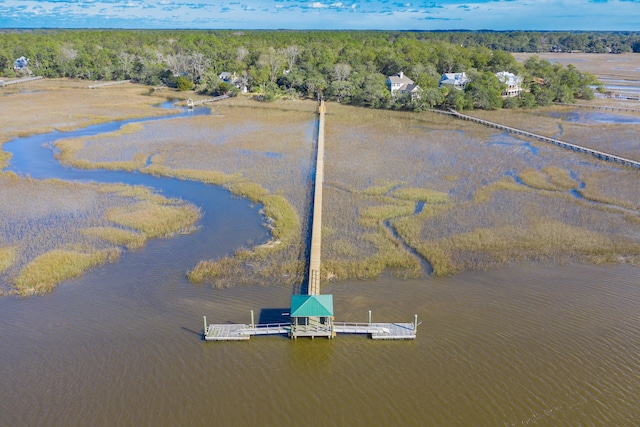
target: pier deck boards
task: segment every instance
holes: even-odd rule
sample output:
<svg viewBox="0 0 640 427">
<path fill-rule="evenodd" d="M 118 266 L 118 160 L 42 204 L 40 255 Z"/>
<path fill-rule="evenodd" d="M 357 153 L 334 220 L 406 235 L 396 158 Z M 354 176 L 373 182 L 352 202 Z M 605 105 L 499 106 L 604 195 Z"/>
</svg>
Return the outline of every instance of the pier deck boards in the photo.
<svg viewBox="0 0 640 427">
<path fill-rule="evenodd" d="M 207 328 L 204 338 L 209 341 L 230 341 L 249 340 L 252 335 L 288 335 L 290 331 L 290 324 L 257 324 L 253 326 L 246 324 L 210 324 Z"/>
<path fill-rule="evenodd" d="M 291 331 L 291 325 L 287 323 L 280 323 L 278 324 L 257 324 L 253 326 L 246 324 L 212 324 L 208 325 L 204 338 L 208 341 L 242 341 L 249 340 L 251 336 L 262 335 L 283 335 L 288 336 Z M 368 335 L 375 340 L 404 340 L 416 338 L 416 331 L 413 323 L 369 323 L 335 322 L 333 330 L 337 334 L 364 334 Z M 317 334 L 300 334 L 301 337 L 307 336 L 311 337 L 316 336 L 331 336 L 328 334 L 319 335 Z"/>
<path fill-rule="evenodd" d="M 366 334 L 370 335 L 372 339 L 385 339 L 389 340 L 404 339 L 416 339 L 416 331 L 412 323 L 360 323 L 334 322 L 334 330 L 336 333 L 351 334 Z"/>
</svg>

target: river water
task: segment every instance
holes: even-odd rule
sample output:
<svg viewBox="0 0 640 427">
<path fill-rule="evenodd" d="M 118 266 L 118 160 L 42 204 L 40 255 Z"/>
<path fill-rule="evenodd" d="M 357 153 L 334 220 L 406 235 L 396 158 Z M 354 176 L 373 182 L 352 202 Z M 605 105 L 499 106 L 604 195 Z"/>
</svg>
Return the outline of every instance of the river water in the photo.
<svg viewBox="0 0 640 427">
<path fill-rule="evenodd" d="M 640 268 L 628 265 L 606 266 L 528 264 L 510 266 L 492 272 L 468 272 L 450 278 L 404 281 L 386 276 L 370 282 L 357 281 L 323 284 L 323 293 L 333 293 L 336 320 L 365 321 L 371 309 L 374 321 L 411 321 L 416 313 L 421 321 L 416 341 L 378 342 L 359 336 L 292 341 L 282 337 L 255 337 L 246 343 L 205 342 L 201 340 L 203 314 L 213 323 L 248 322 L 251 308 L 263 319 L 288 311 L 292 289 L 284 286 L 247 286 L 219 289 L 187 283 L 183 273 L 199 259 L 224 255 L 250 240 L 257 242 L 267 239 L 257 207 L 210 186 L 167 179 L 147 182 L 169 196 L 178 194 L 204 208 L 201 230 L 169 239 L 149 241 L 143 249 L 127 253 L 121 260 L 64 283 L 50 294 L 22 299 L 10 297 L 0 298 L 0 426 L 237 426 L 262 425 L 351 426 L 548 426 L 571 425 L 632 426 L 640 423 Z M 82 172 L 59 168 L 65 179 L 123 180 L 132 183 L 154 178 L 139 174 L 107 178 L 107 172 Z M 18 158 L 14 143 L 12 164 L 22 171 L 36 172 Z M 38 157 L 54 170 L 55 162 Z"/>
</svg>

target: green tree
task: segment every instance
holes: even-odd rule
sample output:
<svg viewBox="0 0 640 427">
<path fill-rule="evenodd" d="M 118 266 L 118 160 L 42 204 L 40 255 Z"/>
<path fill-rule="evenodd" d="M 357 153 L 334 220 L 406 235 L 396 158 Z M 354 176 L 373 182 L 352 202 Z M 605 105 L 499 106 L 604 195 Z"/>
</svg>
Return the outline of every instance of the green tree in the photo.
<svg viewBox="0 0 640 427">
<path fill-rule="evenodd" d="M 487 71 L 479 74 L 468 83 L 464 91 L 470 96 L 473 107 L 482 109 L 491 110 L 497 109 L 502 107 L 503 100 L 501 95 L 506 86 L 505 84 L 501 83 L 494 73 Z"/>
<path fill-rule="evenodd" d="M 184 76 L 178 76 L 176 79 L 176 87 L 178 91 L 188 91 L 193 89 L 194 85 L 193 83 L 188 77 Z"/>
</svg>

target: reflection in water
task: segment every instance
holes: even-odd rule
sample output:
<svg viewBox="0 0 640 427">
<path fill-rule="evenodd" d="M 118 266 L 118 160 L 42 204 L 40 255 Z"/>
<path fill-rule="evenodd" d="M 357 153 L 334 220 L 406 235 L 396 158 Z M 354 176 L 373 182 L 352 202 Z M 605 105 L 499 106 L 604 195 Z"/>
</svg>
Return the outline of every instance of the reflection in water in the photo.
<svg viewBox="0 0 640 427">
<path fill-rule="evenodd" d="M 360 336 L 341 336 L 333 340 L 291 340 L 281 337 L 255 337 L 245 343 L 210 343 L 201 341 L 202 315 L 216 323 L 249 321 L 249 310 L 288 307 L 292 290 L 277 284 L 221 289 L 189 284 L 183 274 L 196 259 L 225 255 L 248 240 L 266 238 L 256 211 L 224 191 L 196 183 L 162 180 L 149 184 L 204 206 L 203 228 L 195 234 L 148 242 L 144 249 L 128 253 L 119 261 L 62 284 L 51 294 L 26 299 L 0 298 L 0 426 L 99 426 L 130 425 L 203 426 L 292 425 L 325 426 L 403 425 L 410 426 L 635 425 L 640 394 L 640 311 L 639 266 L 522 265 L 491 272 L 468 272 L 451 278 L 402 281 L 387 276 L 371 282 L 328 283 L 322 289 L 333 295 L 337 320 L 366 321 L 370 309 L 375 321 L 411 320 L 416 313 L 422 322 L 416 341 L 376 342 Z M 104 172 L 86 172 L 93 178 L 109 176 Z"/>
</svg>

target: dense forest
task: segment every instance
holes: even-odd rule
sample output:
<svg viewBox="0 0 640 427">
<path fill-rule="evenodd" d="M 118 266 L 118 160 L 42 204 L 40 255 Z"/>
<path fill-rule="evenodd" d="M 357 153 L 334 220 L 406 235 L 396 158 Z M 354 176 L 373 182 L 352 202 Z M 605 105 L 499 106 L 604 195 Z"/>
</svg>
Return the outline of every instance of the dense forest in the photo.
<svg viewBox="0 0 640 427">
<path fill-rule="evenodd" d="M 302 31 L 180 31 L 160 30 L 138 31 L 116 30 L 6 30 L 0 34 L 0 76 L 11 77 L 27 72 L 48 77 L 66 77 L 90 80 L 109 80 L 130 79 L 151 85 L 164 85 L 216 95 L 245 88 L 263 100 L 285 97 L 323 97 L 344 103 L 369 107 L 417 110 L 436 107 L 472 108 L 529 107 L 593 97 L 593 87 L 597 85 L 595 77 L 578 71 L 573 66 L 563 67 L 534 57 L 522 64 L 516 62 L 510 52 L 572 51 L 621 53 L 640 50 L 640 33 L 470 32 Z M 418 96 L 390 96 L 386 77 L 400 72 L 412 79 L 421 88 Z M 501 98 L 505 85 L 495 74 L 504 71 L 520 76 L 524 90 L 519 97 Z M 466 73 L 471 82 L 462 90 L 439 86 L 442 73 Z M 14 63 L 21 56 L 29 59 L 29 68 L 14 70 Z M 218 77 L 224 72 L 234 76 L 233 84 Z"/>
</svg>

